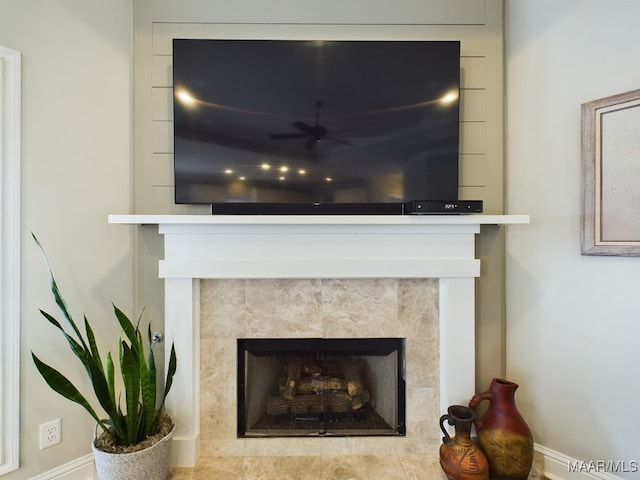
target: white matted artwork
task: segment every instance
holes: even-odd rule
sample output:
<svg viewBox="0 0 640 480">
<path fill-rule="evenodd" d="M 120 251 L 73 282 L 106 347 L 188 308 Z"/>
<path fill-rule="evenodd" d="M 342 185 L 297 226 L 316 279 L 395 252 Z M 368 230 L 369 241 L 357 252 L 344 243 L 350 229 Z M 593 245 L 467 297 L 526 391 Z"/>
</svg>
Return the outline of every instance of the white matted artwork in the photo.
<svg viewBox="0 0 640 480">
<path fill-rule="evenodd" d="M 582 225 L 582 255 L 603 255 L 640 256 L 640 90 L 635 90 L 582 104 L 582 188 L 583 192 Z"/>
</svg>

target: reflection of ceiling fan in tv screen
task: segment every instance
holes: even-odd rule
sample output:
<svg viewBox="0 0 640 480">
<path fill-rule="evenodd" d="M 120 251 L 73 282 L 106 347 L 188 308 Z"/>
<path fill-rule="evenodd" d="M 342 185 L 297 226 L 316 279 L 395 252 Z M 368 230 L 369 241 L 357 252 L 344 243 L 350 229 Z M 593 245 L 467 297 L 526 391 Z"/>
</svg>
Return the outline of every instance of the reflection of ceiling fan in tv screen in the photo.
<svg viewBox="0 0 640 480">
<path fill-rule="evenodd" d="M 313 149 L 323 140 L 335 141 L 346 145 L 353 146 L 353 144 L 339 138 L 334 135 L 347 131 L 347 130 L 332 131 L 321 125 L 320 124 L 320 112 L 323 102 L 319 100 L 315 104 L 316 111 L 315 120 L 315 124 L 311 125 L 303 121 L 299 120 L 292 123 L 292 127 L 298 132 L 282 133 L 274 133 L 270 135 L 270 139 L 279 140 L 305 139 L 304 146 L 308 149 Z"/>
<path fill-rule="evenodd" d="M 402 203 L 409 200 L 455 200 L 458 196 L 458 175 L 460 44 L 456 41 L 331 41 L 175 39 L 173 47 L 175 203 L 213 205 L 212 213 L 399 213 Z"/>
</svg>

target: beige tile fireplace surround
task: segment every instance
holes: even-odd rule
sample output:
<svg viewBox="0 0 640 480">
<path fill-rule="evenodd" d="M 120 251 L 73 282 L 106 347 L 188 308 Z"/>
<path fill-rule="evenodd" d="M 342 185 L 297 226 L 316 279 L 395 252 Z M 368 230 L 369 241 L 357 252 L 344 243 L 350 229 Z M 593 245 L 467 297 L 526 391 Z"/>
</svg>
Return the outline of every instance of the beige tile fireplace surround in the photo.
<svg viewBox="0 0 640 480">
<path fill-rule="evenodd" d="M 193 467 L 201 457 L 232 457 L 409 454 L 433 452 L 439 443 L 438 417 L 451 404 L 466 402 L 474 392 L 475 360 L 474 281 L 480 274 L 480 263 L 474 252 L 475 237 L 482 224 L 528 224 L 528 216 L 467 215 L 463 216 L 256 216 L 224 217 L 201 215 L 110 215 L 110 224 L 157 224 L 164 239 L 164 258 L 159 265 L 159 275 L 165 281 L 165 334 L 168 347 L 173 340 L 180 355 L 179 370 L 167 405 L 177 422 L 171 462 L 174 467 Z M 348 338 L 385 336 L 406 338 L 407 432 L 405 437 L 236 438 L 236 338 Z"/>
<path fill-rule="evenodd" d="M 425 452 L 439 442 L 438 425 L 432 420 L 439 417 L 438 322 L 438 280 L 427 279 L 276 279 L 272 280 L 203 280 L 201 284 L 201 330 L 200 419 L 202 456 L 237 455 L 257 456 L 270 455 L 309 455 L 320 452 L 327 454 L 390 452 Z M 397 337 L 406 338 L 407 409 L 409 416 L 408 424 L 410 441 L 405 438 L 301 438 L 236 439 L 236 338 L 362 338 Z"/>
</svg>

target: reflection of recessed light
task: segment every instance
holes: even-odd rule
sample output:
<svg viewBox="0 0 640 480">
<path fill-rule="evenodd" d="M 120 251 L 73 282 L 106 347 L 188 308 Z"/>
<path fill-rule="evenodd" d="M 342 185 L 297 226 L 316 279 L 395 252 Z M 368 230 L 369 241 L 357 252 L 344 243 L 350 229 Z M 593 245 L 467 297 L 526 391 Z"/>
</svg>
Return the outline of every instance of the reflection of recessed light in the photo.
<svg viewBox="0 0 640 480">
<path fill-rule="evenodd" d="M 246 178 L 247 177 L 241 176 L 239 178 L 240 181 L 244 181 Z"/>
<path fill-rule="evenodd" d="M 299 172 L 300 175 L 305 175 L 307 173 L 306 170 L 302 169 L 300 169 Z"/>
<path fill-rule="evenodd" d="M 225 169 L 224 173 L 227 174 L 232 174 L 233 172 L 233 170 L 231 169 Z"/>
<path fill-rule="evenodd" d="M 268 163 L 264 163 L 261 165 L 261 169 L 264 170 L 269 170 L 271 167 Z"/>
<path fill-rule="evenodd" d="M 279 180 L 283 181 L 287 179 L 286 178 L 285 176 L 281 176 L 280 175 Z"/>
<path fill-rule="evenodd" d="M 331 182 L 332 180 L 332 178 L 331 177 L 327 177 L 324 179 L 328 182 Z"/>
<path fill-rule="evenodd" d="M 458 94 L 455 92 L 452 92 L 448 93 L 440 99 L 440 103 L 446 104 L 450 103 L 454 101 L 458 98 Z"/>
<path fill-rule="evenodd" d="M 191 94 L 186 91 L 182 91 L 178 92 L 176 96 L 181 102 L 182 103 L 188 106 L 192 106 L 196 104 L 196 100 Z"/>
<path fill-rule="evenodd" d="M 287 166 L 282 166 L 281 168 L 280 166 L 280 171 L 283 172 L 283 173 L 288 171 L 289 170 Z"/>
</svg>

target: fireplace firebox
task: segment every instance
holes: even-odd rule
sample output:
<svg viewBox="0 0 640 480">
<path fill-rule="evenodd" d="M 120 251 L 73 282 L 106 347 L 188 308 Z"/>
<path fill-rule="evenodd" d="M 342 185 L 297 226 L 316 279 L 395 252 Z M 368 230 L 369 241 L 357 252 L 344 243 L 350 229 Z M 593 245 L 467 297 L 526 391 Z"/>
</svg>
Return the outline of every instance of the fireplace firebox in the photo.
<svg viewBox="0 0 640 480">
<path fill-rule="evenodd" d="M 237 376 L 238 396 L 238 437 L 355 436 L 405 436 L 405 340 L 401 338 L 295 339 L 273 339 L 238 339 L 238 372 Z"/>
</svg>

